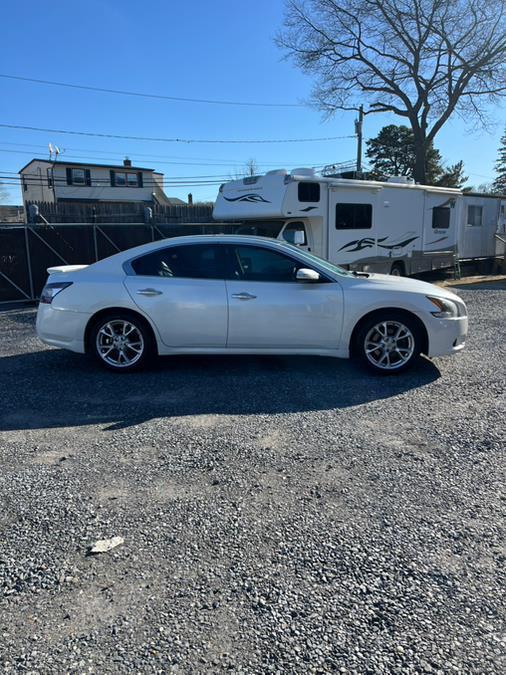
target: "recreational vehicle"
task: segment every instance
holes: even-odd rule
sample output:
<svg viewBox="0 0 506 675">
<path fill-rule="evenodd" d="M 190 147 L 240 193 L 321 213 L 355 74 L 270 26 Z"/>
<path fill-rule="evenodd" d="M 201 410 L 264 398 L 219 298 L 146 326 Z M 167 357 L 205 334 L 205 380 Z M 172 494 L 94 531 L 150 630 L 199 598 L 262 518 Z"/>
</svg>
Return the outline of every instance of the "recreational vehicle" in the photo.
<svg viewBox="0 0 506 675">
<path fill-rule="evenodd" d="M 478 226 L 478 214 L 486 210 L 482 203 L 475 204 L 458 189 L 418 185 L 406 178 L 392 178 L 385 182 L 320 177 L 311 169 L 296 169 L 289 173 L 285 170 L 278 170 L 225 183 L 220 188 L 212 216 L 219 221 L 243 221 L 244 234 L 260 234 L 284 239 L 333 262 L 350 269 L 399 275 L 407 275 L 454 266 L 459 254 L 459 245 L 476 249 L 474 232 L 463 231 L 462 224 L 466 223 L 467 230 Z M 491 235 L 491 247 L 495 245 Z"/>
</svg>

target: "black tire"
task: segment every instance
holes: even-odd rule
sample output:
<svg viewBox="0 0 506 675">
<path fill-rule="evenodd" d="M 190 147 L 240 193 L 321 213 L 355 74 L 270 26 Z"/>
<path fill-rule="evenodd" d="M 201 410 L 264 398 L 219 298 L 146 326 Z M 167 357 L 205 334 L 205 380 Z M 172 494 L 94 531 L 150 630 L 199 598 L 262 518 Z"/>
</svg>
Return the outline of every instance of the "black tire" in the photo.
<svg viewBox="0 0 506 675">
<path fill-rule="evenodd" d="M 408 370 L 420 357 L 423 342 L 420 328 L 416 320 L 405 313 L 392 311 L 386 311 L 382 313 L 376 313 L 362 323 L 356 333 L 353 348 L 354 355 L 366 366 L 375 373 L 385 375 L 396 374 Z M 386 340 L 380 336 L 384 329 L 378 327 L 384 324 L 386 328 Z M 397 332 L 402 326 L 403 330 L 396 339 Z M 374 343 L 378 343 L 378 347 L 374 349 Z"/>
<path fill-rule="evenodd" d="M 117 311 L 102 316 L 93 324 L 89 335 L 88 350 L 92 357 L 103 367 L 114 372 L 123 373 L 139 370 L 146 366 L 156 351 L 152 332 L 145 320 L 133 313 Z"/>
<path fill-rule="evenodd" d="M 390 271 L 390 275 L 395 276 L 405 276 L 405 268 L 403 263 L 401 262 L 395 262 L 397 263 L 393 263 Z"/>
</svg>

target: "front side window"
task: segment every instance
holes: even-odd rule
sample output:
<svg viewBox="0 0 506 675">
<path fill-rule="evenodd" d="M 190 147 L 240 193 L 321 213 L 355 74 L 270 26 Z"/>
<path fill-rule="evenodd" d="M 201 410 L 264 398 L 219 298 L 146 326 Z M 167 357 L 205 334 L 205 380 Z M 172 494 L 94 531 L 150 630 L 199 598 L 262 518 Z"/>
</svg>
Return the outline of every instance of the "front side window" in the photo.
<svg viewBox="0 0 506 675">
<path fill-rule="evenodd" d="M 372 229 L 372 204 L 360 203 L 338 203 L 336 206 L 336 229 Z"/>
<path fill-rule="evenodd" d="M 299 202 L 320 202 L 320 184 L 316 182 L 298 182 L 298 198 Z"/>
<path fill-rule="evenodd" d="M 483 217 L 483 206 L 468 205 L 468 211 L 467 224 L 470 226 L 481 226 Z"/>
<path fill-rule="evenodd" d="M 225 279 L 224 248 L 217 245 L 197 245 L 176 246 L 164 248 L 140 257 L 131 262 L 131 266 L 136 275 L 151 276 L 174 278 L 212 279 Z"/>
<path fill-rule="evenodd" d="M 304 263 L 272 250 L 263 247 L 247 246 L 236 246 L 231 249 L 233 278 L 250 281 L 277 282 L 292 282 L 296 281 L 296 273 L 298 269 L 304 267 Z"/>
<path fill-rule="evenodd" d="M 450 207 L 434 207 L 432 215 L 432 229 L 448 229 L 450 224 Z"/>
<path fill-rule="evenodd" d="M 289 222 L 286 226 L 282 234 L 284 240 L 291 244 L 300 245 L 307 245 L 307 240 L 306 231 L 304 223 L 300 222 Z M 295 233 L 299 233 L 298 235 Z"/>
</svg>

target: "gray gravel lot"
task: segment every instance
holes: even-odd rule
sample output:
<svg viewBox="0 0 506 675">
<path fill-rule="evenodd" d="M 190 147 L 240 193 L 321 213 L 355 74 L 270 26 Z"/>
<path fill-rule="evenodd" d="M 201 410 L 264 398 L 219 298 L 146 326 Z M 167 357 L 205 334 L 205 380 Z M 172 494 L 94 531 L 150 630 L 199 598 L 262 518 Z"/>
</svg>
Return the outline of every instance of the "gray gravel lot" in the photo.
<svg viewBox="0 0 506 675">
<path fill-rule="evenodd" d="M 40 673 L 303 673 L 504 673 L 505 543 L 504 445 L 506 421 L 506 283 L 458 290 L 470 309 L 471 331 L 466 351 L 457 357 L 424 361 L 411 373 L 388 378 L 369 375 L 347 361 L 312 358 L 165 358 L 147 372 L 122 376 L 102 372 L 84 357 L 43 347 L 34 336 L 34 309 L 18 309 L 0 312 L 0 671 Z M 99 556 L 86 555 L 90 543 L 113 536 L 123 536 L 125 544 Z"/>
</svg>

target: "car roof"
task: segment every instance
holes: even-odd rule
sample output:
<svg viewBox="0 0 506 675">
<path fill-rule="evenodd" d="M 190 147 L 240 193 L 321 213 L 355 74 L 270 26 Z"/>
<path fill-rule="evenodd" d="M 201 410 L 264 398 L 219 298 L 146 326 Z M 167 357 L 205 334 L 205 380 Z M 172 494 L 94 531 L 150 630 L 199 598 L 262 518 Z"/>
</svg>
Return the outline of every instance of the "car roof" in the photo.
<svg viewBox="0 0 506 675">
<path fill-rule="evenodd" d="M 280 240 L 267 237 L 248 235 L 204 234 L 206 235 L 187 235 L 162 239 L 135 247 L 127 249 L 93 264 L 94 268 L 112 265 L 121 264 L 136 257 L 155 251 L 164 246 L 173 246 L 187 244 L 210 243 L 227 243 L 258 244 L 284 248 L 288 245 L 284 240 Z"/>
</svg>

